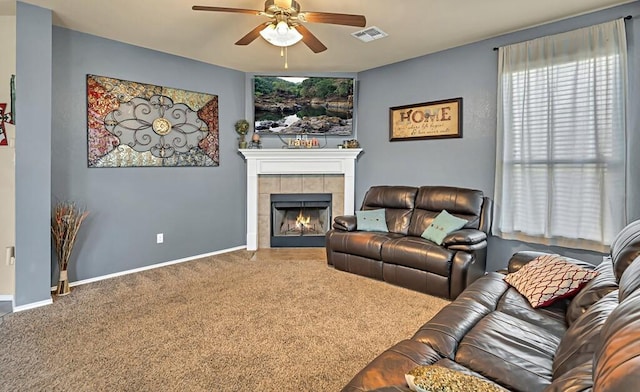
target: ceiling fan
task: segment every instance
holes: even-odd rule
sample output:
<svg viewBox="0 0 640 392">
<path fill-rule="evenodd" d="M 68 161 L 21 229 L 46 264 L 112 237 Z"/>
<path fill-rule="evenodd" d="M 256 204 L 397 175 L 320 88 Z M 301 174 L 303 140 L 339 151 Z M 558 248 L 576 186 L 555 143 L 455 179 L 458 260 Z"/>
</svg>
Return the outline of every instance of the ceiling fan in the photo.
<svg viewBox="0 0 640 392">
<path fill-rule="evenodd" d="M 207 11 L 241 13 L 269 17 L 270 21 L 262 23 L 256 27 L 234 44 L 239 45 L 248 45 L 261 35 L 271 44 L 282 47 L 287 47 L 301 40 L 315 53 L 322 52 L 328 48 L 300 22 L 335 24 L 359 27 L 366 27 L 366 18 L 362 15 L 319 12 L 301 12 L 299 3 L 294 0 L 266 0 L 264 11 L 257 10 L 194 5 L 192 9 L 196 11 Z"/>
</svg>

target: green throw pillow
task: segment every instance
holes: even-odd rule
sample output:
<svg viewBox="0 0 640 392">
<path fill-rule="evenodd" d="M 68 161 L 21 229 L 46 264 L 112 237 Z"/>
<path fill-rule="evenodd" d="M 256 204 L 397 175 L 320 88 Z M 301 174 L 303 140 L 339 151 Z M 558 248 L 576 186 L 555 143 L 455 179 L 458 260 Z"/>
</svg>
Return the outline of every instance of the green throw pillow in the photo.
<svg viewBox="0 0 640 392">
<path fill-rule="evenodd" d="M 465 392 L 469 391 L 480 392 L 501 392 L 505 390 L 500 387 L 480 378 L 451 369 L 435 365 L 425 365 L 414 368 L 404 376 L 410 389 L 416 392 Z"/>
<path fill-rule="evenodd" d="M 435 243 L 441 245 L 444 239 L 448 234 L 465 226 L 468 221 L 454 216 L 450 214 L 445 210 L 441 211 L 427 228 L 421 235 L 422 237 Z"/>
<path fill-rule="evenodd" d="M 363 231 L 388 232 L 386 221 L 385 209 L 378 209 L 376 210 L 368 210 L 356 211 L 357 225 L 357 229 Z"/>
</svg>

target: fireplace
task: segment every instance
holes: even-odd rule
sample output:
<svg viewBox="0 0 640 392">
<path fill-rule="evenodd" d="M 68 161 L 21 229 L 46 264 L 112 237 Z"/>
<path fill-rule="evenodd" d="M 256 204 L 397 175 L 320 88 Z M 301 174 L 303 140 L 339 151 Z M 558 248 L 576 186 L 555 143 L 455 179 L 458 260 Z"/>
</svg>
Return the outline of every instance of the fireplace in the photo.
<svg viewBox="0 0 640 392">
<path fill-rule="evenodd" d="M 333 197 L 332 215 L 350 215 L 354 214 L 355 196 L 355 164 L 357 156 L 363 151 L 359 148 L 336 149 L 332 148 L 300 149 L 262 148 L 264 149 L 241 149 L 240 152 L 247 161 L 247 250 L 257 250 L 258 246 L 266 248 L 270 246 L 271 222 L 270 200 L 269 193 L 312 193 L 331 192 Z"/>
<path fill-rule="evenodd" d="M 329 229 L 331 221 L 332 194 L 328 193 L 293 193 L 291 194 L 271 194 L 270 198 L 271 204 L 271 247 L 323 247 L 325 243 L 325 234 Z"/>
</svg>

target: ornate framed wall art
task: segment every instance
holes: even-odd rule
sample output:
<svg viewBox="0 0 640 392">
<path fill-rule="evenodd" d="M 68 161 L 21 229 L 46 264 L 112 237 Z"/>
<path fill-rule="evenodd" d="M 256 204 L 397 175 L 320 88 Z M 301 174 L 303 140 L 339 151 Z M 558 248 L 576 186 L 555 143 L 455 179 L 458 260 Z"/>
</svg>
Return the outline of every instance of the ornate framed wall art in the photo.
<svg viewBox="0 0 640 392">
<path fill-rule="evenodd" d="M 389 141 L 408 140 L 453 138 L 462 138 L 462 97 L 452 99 L 408 105 L 403 106 L 391 107 L 389 112 L 390 130 Z"/>
<path fill-rule="evenodd" d="M 188 166 L 209 167 L 219 165 L 218 97 L 214 95 L 140 83 L 94 75 L 87 75 L 87 103 L 88 167 L 184 167 Z"/>
<path fill-rule="evenodd" d="M 7 146 L 8 144 L 8 140 L 6 135 L 5 126 L 6 118 L 8 118 L 8 115 L 5 115 L 6 107 L 6 103 L 0 103 L 0 146 Z"/>
<path fill-rule="evenodd" d="M 15 125 L 15 75 L 11 75 L 10 82 L 10 108 L 7 112 L 7 103 L 0 103 L 0 146 L 9 146 L 8 137 L 6 131 L 6 124 L 10 124 Z"/>
</svg>

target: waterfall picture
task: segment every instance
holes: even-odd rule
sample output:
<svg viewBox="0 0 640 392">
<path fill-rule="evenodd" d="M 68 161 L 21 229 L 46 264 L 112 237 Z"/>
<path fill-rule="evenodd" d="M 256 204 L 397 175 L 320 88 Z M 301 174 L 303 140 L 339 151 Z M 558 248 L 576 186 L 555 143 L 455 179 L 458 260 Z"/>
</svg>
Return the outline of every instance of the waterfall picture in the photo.
<svg viewBox="0 0 640 392">
<path fill-rule="evenodd" d="M 318 77 L 295 77 L 255 76 L 253 86 L 255 132 L 265 135 L 271 134 L 288 135 L 308 134 L 313 135 L 344 136 L 352 135 L 353 130 L 353 106 L 354 78 Z"/>
</svg>

